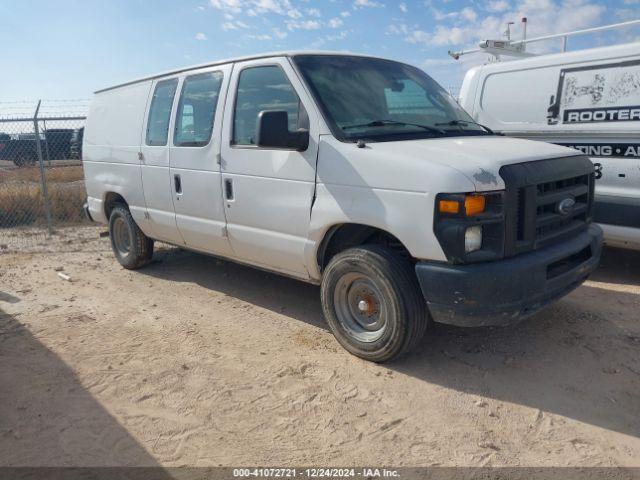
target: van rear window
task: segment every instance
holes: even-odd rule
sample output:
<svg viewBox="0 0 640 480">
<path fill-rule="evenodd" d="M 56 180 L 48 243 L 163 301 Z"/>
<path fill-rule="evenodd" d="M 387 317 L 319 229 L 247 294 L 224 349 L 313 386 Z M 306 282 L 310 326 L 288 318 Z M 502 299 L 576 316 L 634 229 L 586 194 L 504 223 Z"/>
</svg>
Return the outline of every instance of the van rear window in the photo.
<svg viewBox="0 0 640 480">
<path fill-rule="evenodd" d="M 178 81 L 177 79 L 172 79 L 159 82 L 156 86 L 151 105 L 147 125 L 146 140 L 146 144 L 150 146 L 163 146 L 167 144 L 169 126 L 171 111 Z"/>
</svg>

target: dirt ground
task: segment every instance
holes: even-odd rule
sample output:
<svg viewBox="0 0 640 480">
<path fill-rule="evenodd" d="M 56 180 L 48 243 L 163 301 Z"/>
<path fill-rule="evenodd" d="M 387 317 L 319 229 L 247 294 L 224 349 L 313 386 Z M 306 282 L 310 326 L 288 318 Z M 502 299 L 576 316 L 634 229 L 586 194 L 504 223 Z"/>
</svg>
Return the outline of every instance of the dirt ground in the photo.
<svg viewBox="0 0 640 480">
<path fill-rule="evenodd" d="M 640 466 L 640 254 L 607 249 L 600 270 L 581 288 L 551 307 L 517 326 L 494 329 L 463 329 L 436 325 L 414 354 L 382 367 L 348 355 L 328 332 L 322 318 L 318 287 L 174 248 L 162 247 L 149 267 L 136 272 L 124 271 L 114 260 L 106 239 L 98 239 L 96 230 L 89 230 L 91 239 L 72 253 L 0 253 L 0 466 L 110 466 L 114 465 L 213 466 L 359 465 L 428 466 Z M 71 283 L 58 277 L 59 268 L 71 277 Z"/>
</svg>

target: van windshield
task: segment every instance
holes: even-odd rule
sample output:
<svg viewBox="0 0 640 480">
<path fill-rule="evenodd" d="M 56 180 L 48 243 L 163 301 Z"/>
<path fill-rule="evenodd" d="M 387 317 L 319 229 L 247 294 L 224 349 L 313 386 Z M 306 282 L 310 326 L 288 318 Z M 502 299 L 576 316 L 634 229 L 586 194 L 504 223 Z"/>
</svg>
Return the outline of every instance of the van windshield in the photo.
<svg viewBox="0 0 640 480">
<path fill-rule="evenodd" d="M 294 60 L 304 79 L 311 89 L 325 116 L 334 135 L 341 140 L 390 140 L 444 136 L 475 135 L 488 135 L 489 131 L 475 123 L 450 95 L 429 76 L 415 67 L 387 60 L 354 56 L 334 55 L 297 55 Z"/>
</svg>

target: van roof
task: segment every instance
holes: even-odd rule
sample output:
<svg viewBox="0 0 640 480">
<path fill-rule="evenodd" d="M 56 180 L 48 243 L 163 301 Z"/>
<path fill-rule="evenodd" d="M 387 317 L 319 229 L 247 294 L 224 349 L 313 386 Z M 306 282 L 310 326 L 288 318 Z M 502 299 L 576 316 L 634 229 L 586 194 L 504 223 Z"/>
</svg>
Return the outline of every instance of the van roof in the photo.
<svg viewBox="0 0 640 480">
<path fill-rule="evenodd" d="M 640 51 L 640 42 L 624 44 L 563 52 L 537 55 L 520 59 L 490 63 L 471 68 L 468 73 L 480 69 L 493 72 L 502 70 L 507 71 L 515 69 L 535 68 L 550 65 L 581 63 L 588 61 L 596 61 L 609 58 L 618 58 L 628 56 L 637 57 Z"/>
<path fill-rule="evenodd" d="M 335 55 L 354 56 L 372 58 L 383 58 L 370 55 L 347 52 L 325 51 L 302 51 L 285 51 L 271 52 L 225 59 L 217 61 L 203 63 L 181 68 L 174 69 L 157 74 L 144 77 L 118 84 L 95 91 L 95 94 L 142 82 L 197 69 L 243 61 L 275 57 L 289 57 L 297 55 Z"/>
</svg>

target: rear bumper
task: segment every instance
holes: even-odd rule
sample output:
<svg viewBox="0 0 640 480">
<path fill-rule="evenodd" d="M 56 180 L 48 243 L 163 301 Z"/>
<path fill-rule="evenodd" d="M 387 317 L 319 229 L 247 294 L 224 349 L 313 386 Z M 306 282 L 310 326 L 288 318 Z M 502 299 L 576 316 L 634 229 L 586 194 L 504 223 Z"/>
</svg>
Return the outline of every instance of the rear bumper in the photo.
<svg viewBox="0 0 640 480">
<path fill-rule="evenodd" d="M 83 205 L 83 209 L 84 213 L 88 220 L 94 222 L 96 221 L 92 218 L 89 207 L 87 202 L 86 201 Z"/>
<path fill-rule="evenodd" d="M 419 262 L 416 266 L 416 273 L 433 319 L 438 322 L 462 326 L 476 326 L 505 325 L 525 318 L 578 287 L 598 266 L 602 248 L 602 229 L 596 225 L 590 225 L 588 230 L 566 242 L 500 261 L 463 265 L 453 265 Z"/>
</svg>

